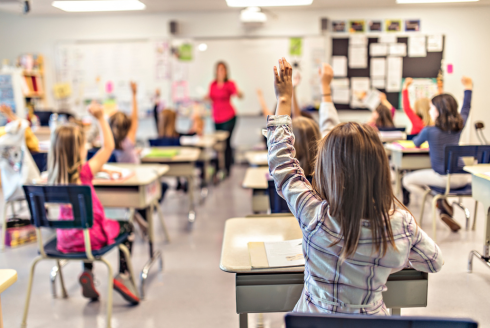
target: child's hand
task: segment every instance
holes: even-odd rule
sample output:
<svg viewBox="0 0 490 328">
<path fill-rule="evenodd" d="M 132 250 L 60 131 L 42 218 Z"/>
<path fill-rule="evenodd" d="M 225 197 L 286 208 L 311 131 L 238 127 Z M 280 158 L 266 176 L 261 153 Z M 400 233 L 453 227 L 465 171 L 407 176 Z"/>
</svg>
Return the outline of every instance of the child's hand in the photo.
<svg viewBox="0 0 490 328">
<path fill-rule="evenodd" d="M 274 86 L 276 97 L 278 101 L 278 111 L 281 103 L 286 105 L 289 104 L 289 109 L 286 113 L 278 114 L 276 110 L 276 115 L 290 115 L 291 109 L 291 102 L 293 90 L 292 81 L 292 68 L 291 66 L 284 57 L 278 60 L 280 73 L 279 75 L 276 66 L 273 67 L 275 79 L 274 80 Z"/>
<path fill-rule="evenodd" d="M 259 97 L 263 96 L 263 94 L 261 89 L 257 89 L 256 92 Z"/>
<path fill-rule="evenodd" d="M 328 64 L 324 63 L 320 69 L 319 70 L 319 75 L 321 80 L 322 86 L 329 86 L 333 78 L 334 74 L 332 67 Z"/>
<path fill-rule="evenodd" d="M 132 81 L 130 83 L 131 90 L 133 95 L 136 95 L 137 93 L 137 83 Z"/>
<path fill-rule="evenodd" d="M 99 120 L 103 119 L 103 115 L 104 115 L 102 106 L 96 102 L 92 102 L 88 110 L 90 114 L 96 118 L 98 120 Z"/>
<path fill-rule="evenodd" d="M 463 87 L 464 85 L 465 90 L 472 90 L 473 84 L 471 77 L 463 76 L 461 82 L 462 80 Z"/>
<path fill-rule="evenodd" d="M 403 89 L 408 89 L 409 86 L 413 83 L 413 79 L 409 77 L 405 79 Z"/>
<path fill-rule="evenodd" d="M 381 102 L 386 101 L 387 99 L 387 97 L 385 93 L 381 92 L 379 94 L 379 98 Z"/>
<path fill-rule="evenodd" d="M 16 117 L 15 116 L 12 111 L 12 109 L 8 106 L 3 104 L 1 105 L 0 106 L 0 113 L 1 113 L 8 119 L 12 119 L 12 117 Z"/>
</svg>

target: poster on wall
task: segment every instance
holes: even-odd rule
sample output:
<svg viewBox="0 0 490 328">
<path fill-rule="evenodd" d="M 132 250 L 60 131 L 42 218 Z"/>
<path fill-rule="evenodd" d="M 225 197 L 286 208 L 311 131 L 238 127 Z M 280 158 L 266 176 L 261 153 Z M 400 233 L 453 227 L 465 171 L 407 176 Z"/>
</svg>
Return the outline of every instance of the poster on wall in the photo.
<svg viewBox="0 0 490 328">
<path fill-rule="evenodd" d="M 405 20 L 405 31 L 410 32 L 416 32 L 420 31 L 420 20 Z"/>
<path fill-rule="evenodd" d="M 301 56 L 302 54 L 302 38 L 294 37 L 295 38 L 290 38 L 290 42 L 289 53 L 291 56 Z"/>
<path fill-rule="evenodd" d="M 368 22 L 369 31 L 372 32 L 382 32 L 382 21 L 380 20 L 373 20 Z"/>
<path fill-rule="evenodd" d="M 349 22 L 349 32 L 352 33 L 362 33 L 366 32 L 365 25 L 365 21 L 363 20 L 352 20 L 350 21 Z"/>
<path fill-rule="evenodd" d="M 401 30 L 402 24 L 401 20 L 386 20 L 385 24 L 386 30 L 386 32 L 400 32 Z"/>
<path fill-rule="evenodd" d="M 431 99 L 438 94 L 437 79 L 435 78 L 414 78 L 412 84 L 408 88 L 409 99 L 411 104 L 415 104 L 418 100 L 425 99 Z M 402 97 L 400 97 L 400 101 L 399 108 L 402 108 Z M 405 80 L 403 77 L 402 81 L 402 85 L 404 84 Z"/>
<path fill-rule="evenodd" d="M 346 21 L 342 20 L 337 20 L 332 22 L 332 31 L 335 32 L 346 32 Z"/>
</svg>

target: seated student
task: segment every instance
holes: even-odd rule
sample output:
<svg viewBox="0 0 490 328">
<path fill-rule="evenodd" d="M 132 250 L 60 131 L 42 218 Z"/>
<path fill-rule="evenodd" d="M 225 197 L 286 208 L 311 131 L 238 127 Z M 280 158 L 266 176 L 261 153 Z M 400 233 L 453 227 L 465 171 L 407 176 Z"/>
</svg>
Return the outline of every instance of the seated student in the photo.
<svg viewBox="0 0 490 328">
<path fill-rule="evenodd" d="M 38 139 L 32 131 L 30 127 L 27 127 L 25 131 L 25 139 L 27 147 L 31 153 L 36 153 L 40 151 L 39 147 L 39 143 Z M 10 107 L 2 104 L 0 107 L 0 113 L 4 115 L 8 122 L 18 120 L 18 117 L 15 115 Z M 5 127 L 0 127 L 0 137 L 7 133 L 6 132 Z"/>
<path fill-rule="evenodd" d="M 429 113 L 430 107 L 430 100 L 427 98 L 421 98 L 416 101 L 414 107 L 415 111 L 411 108 L 409 99 L 408 88 L 413 82 L 413 78 L 406 78 L 403 87 L 402 96 L 403 108 L 405 113 L 410 120 L 412 124 L 412 129 L 410 134 L 414 135 L 419 134 L 422 129 L 426 126 L 432 125 L 431 118 Z"/>
<path fill-rule="evenodd" d="M 385 128 L 393 128 L 395 127 L 393 119 L 395 114 L 395 109 L 387 99 L 386 94 L 380 93 L 379 97 L 381 102 L 378 106 L 372 113 L 371 117 L 366 124 L 378 129 Z"/>
<path fill-rule="evenodd" d="M 111 155 L 114 148 L 114 142 L 109 125 L 104 119 L 102 109 L 99 105 L 94 103 L 88 111 L 97 119 L 103 136 L 104 144 L 96 154 L 86 163 L 85 160 L 87 153 L 83 131 L 78 125 L 70 124 L 59 126 L 51 136 L 51 146 L 48 157 L 48 184 L 53 185 L 78 184 L 91 186 L 92 194 L 94 223 L 90 231 L 90 240 L 92 249 L 97 250 L 109 244 L 114 243 L 115 238 L 122 233 L 132 232 L 132 227 L 126 222 L 119 222 L 107 219 L 104 214 L 104 210 L 93 187 L 92 181 L 95 175 L 107 161 Z M 119 251 L 120 265 L 119 273 L 114 279 L 114 289 L 120 293 L 130 304 L 138 304 L 140 299 L 136 295 L 136 288 L 130 279 L 129 270 L 123 253 Z M 77 229 L 57 229 L 58 250 L 65 253 L 85 252 L 83 231 Z M 79 279 L 82 289 L 83 296 L 92 299 L 99 299 L 99 294 L 95 288 L 92 267 L 92 263 L 84 263 L 84 270 Z M 74 217 L 70 206 L 61 206 L 59 220 L 70 220 Z M 125 243 L 131 252 L 132 241 L 134 237 L 132 233 Z"/>
<path fill-rule="evenodd" d="M 164 109 L 160 114 L 159 118 L 158 141 L 159 145 L 164 146 L 180 146 L 180 140 L 181 134 L 177 132 L 176 127 L 177 114 L 176 111 L 169 109 Z"/>
<path fill-rule="evenodd" d="M 442 268 L 443 261 L 440 249 L 417 224 L 410 212 L 393 196 L 388 159 L 376 131 L 369 126 L 355 123 L 343 123 L 334 127 L 320 143 L 315 169 L 313 186 L 309 183 L 294 156 L 295 152 L 291 123 L 292 67 L 284 58 L 279 61 L 280 74 L 274 66 L 274 84 L 278 104 L 275 116 L 269 116 L 268 123 L 269 168 L 276 185 L 297 219 L 303 232 L 303 251 L 307 259 L 305 267 L 305 283 L 302 295 L 293 310 L 299 312 L 346 313 L 389 315 L 383 300 L 382 292 L 386 290 L 386 282 L 391 273 L 401 270 L 409 264 L 418 271 L 437 272 Z"/>
<path fill-rule="evenodd" d="M 458 145 L 461 133 L 468 119 L 471 106 L 472 90 L 473 86 L 472 79 L 468 77 L 463 77 L 462 82 L 464 89 L 464 99 L 461 114 L 458 111 L 458 104 L 452 95 L 446 94 L 437 95 L 431 100 L 430 115 L 436 126 L 426 126 L 413 140 L 414 144 L 418 147 L 427 140 L 429 144 L 431 165 L 432 169 L 426 169 L 414 171 L 405 175 L 403 179 L 403 186 L 411 193 L 423 192 L 427 186 L 433 186 L 445 188 L 447 183 L 447 176 L 444 170 L 445 145 Z M 438 200 L 438 207 L 441 212 L 441 219 L 455 232 L 461 228 L 459 224 L 453 220 L 453 208 L 448 204 L 446 200 Z M 471 174 L 452 174 L 450 181 L 450 188 L 454 189 L 463 187 L 471 182 Z"/>
</svg>

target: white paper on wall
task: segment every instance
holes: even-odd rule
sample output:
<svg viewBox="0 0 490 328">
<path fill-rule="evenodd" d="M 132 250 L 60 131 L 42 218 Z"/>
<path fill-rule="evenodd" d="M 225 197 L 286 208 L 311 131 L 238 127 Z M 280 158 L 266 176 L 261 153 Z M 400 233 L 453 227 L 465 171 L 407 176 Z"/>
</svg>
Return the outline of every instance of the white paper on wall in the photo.
<svg viewBox="0 0 490 328">
<path fill-rule="evenodd" d="M 367 68 L 367 58 L 368 60 L 367 51 L 367 47 L 365 46 L 350 46 L 349 49 L 349 67 L 352 68 Z"/>
<path fill-rule="evenodd" d="M 333 56 L 332 59 L 332 66 L 334 74 L 334 77 L 346 77 L 347 75 L 347 57 L 345 56 Z"/>
<path fill-rule="evenodd" d="M 371 43 L 370 46 L 370 56 L 374 57 L 379 56 L 386 56 L 388 53 L 388 46 L 387 44 L 377 43 Z"/>
<path fill-rule="evenodd" d="M 413 35 L 409 37 L 408 44 L 409 47 L 408 52 L 409 57 L 425 57 L 427 56 L 426 45 L 426 39 L 425 35 Z"/>
<path fill-rule="evenodd" d="M 390 44 L 389 47 L 389 55 L 392 56 L 399 56 L 403 57 L 407 55 L 407 48 L 406 44 L 402 43 L 396 43 L 394 44 Z"/>
<path fill-rule="evenodd" d="M 387 69 L 386 92 L 399 92 L 401 89 L 402 76 L 403 66 L 403 58 L 395 56 L 393 57 L 387 57 Z"/>
<path fill-rule="evenodd" d="M 349 41 L 349 45 L 364 46 L 368 45 L 367 44 L 367 35 L 365 34 L 352 34 L 354 35 L 350 35 Z"/>
<path fill-rule="evenodd" d="M 331 87 L 334 88 L 338 87 L 340 88 L 347 87 L 348 89 L 349 85 L 349 79 L 347 78 L 334 78 L 331 83 Z"/>
<path fill-rule="evenodd" d="M 340 88 L 336 88 L 332 89 L 332 101 L 337 104 L 349 104 L 350 100 L 350 90 L 347 86 L 347 88 L 343 87 L 338 87 Z"/>
<path fill-rule="evenodd" d="M 372 87 L 378 89 L 385 89 L 386 85 L 386 81 L 385 77 L 372 77 L 371 84 L 372 82 Z"/>
<path fill-rule="evenodd" d="M 381 34 L 378 39 L 378 42 L 381 43 L 397 43 L 397 38 L 396 34 Z"/>
<path fill-rule="evenodd" d="M 356 77 L 351 79 L 351 99 L 350 106 L 353 108 L 366 108 L 364 101 L 370 89 L 370 78 L 364 77 Z"/>
<path fill-rule="evenodd" d="M 428 35 L 427 40 L 427 51 L 430 52 L 442 52 L 443 50 L 443 35 Z"/>
<path fill-rule="evenodd" d="M 385 77 L 386 75 L 386 59 L 384 58 L 372 58 L 371 61 L 370 67 L 370 71 L 371 77 Z"/>
</svg>

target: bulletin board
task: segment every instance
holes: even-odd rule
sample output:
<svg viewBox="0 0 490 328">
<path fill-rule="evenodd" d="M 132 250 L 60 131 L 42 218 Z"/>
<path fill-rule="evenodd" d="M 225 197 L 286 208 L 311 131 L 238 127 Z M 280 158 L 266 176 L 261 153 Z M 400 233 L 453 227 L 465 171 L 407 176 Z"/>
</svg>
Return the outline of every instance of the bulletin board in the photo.
<svg viewBox="0 0 490 328">
<path fill-rule="evenodd" d="M 427 57 L 408 57 L 408 55 L 403 57 L 402 78 L 410 77 L 415 78 L 437 78 L 440 68 L 441 70 L 442 60 L 444 56 L 445 38 L 443 35 L 443 43 L 441 52 L 427 52 Z M 347 78 L 358 77 L 370 77 L 370 70 L 371 58 L 384 58 L 382 57 L 371 57 L 370 52 L 370 44 L 378 42 L 378 37 L 367 37 L 367 49 L 368 59 L 366 68 L 353 68 L 347 67 Z M 332 56 L 345 56 L 349 60 L 349 37 L 332 38 Z M 395 106 L 399 105 L 401 92 L 388 92 L 384 89 L 379 89 L 379 91 L 386 93 L 388 101 Z M 368 109 L 351 108 L 350 104 L 335 104 L 337 109 L 352 110 L 366 110 Z M 409 36 L 398 36 L 396 42 L 406 44 L 408 49 Z"/>
</svg>

